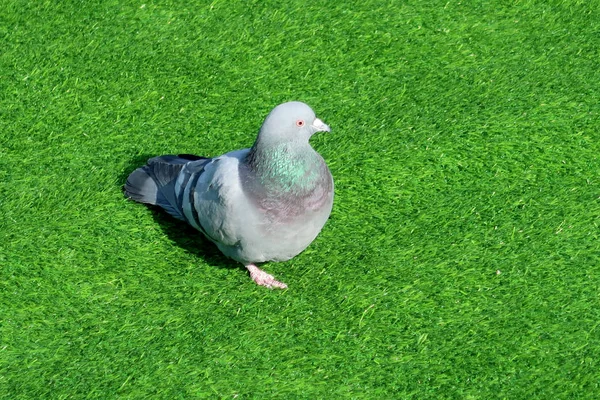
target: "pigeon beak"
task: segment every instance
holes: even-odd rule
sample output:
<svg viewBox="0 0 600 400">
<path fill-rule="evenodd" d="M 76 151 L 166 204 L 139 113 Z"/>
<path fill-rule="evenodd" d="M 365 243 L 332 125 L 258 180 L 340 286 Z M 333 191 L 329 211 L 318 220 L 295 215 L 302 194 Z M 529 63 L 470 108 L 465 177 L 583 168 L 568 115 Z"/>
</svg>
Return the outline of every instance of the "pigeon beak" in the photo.
<svg viewBox="0 0 600 400">
<path fill-rule="evenodd" d="M 312 126 L 315 130 L 315 132 L 330 132 L 330 127 L 321 120 L 318 118 L 316 118 L 312 125 Z"/>
</svg>

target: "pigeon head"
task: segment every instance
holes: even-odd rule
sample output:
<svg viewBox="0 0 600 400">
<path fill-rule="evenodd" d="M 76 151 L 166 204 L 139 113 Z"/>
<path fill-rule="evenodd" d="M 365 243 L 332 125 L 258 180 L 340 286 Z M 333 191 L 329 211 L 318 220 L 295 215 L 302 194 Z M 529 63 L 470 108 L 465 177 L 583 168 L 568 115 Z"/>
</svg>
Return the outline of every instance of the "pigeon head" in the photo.
<svg viewBox="0 0 600 400">
<path fill-rule="evenodd" d="M 330 132 L 329 126 L 315 116 L 314 112 L 307 104 L 297 101 L 293 101 L 278 105 L 267 116 L 259 132 L 258 140 L 264 144 L 277 144 L 296 141 L 307 142 L 314 133 L 319 132 Z"/>
<path fill-rule="evenodd" d="M 263 199 L 267 198 L 271 199 L 291 193 L 295 193 L 297 198 L 300 193 L 308 194 L 330 177 L 329 172 L 323 158 L 310 146 L 309 139 L 317 132 L 329 132 L 331 128 L 316 117 L 314 111 L 307 105 L 301 102 L 294 101 L 281 104 L 276 107 L 269 113 L 260 129 L 257 139 L 247 155 L 241 168 L 248 171 L 248 175 L 253 177 L 245 179 L 247 185 L 256 198 Z"/>
</svg>

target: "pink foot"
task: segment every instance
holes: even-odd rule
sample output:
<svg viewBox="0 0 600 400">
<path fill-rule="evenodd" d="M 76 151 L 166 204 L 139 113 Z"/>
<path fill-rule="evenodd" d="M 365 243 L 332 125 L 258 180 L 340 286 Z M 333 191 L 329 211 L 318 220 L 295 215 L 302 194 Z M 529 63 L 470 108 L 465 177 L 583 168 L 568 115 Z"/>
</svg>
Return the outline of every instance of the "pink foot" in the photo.
<svg viewBox="0 0 600 400">
<path fill-rule="evenodd" d="M 271 289 L 274 288 L 286 289 L 288 287 L 285 283 L 277 281 L 273 276 L 260 269 L 254 264 L 250 264 L 245 266 L 250 273 L 251 277 L 255 283 L 261 286 L 264 286 Z"/>
</svg>

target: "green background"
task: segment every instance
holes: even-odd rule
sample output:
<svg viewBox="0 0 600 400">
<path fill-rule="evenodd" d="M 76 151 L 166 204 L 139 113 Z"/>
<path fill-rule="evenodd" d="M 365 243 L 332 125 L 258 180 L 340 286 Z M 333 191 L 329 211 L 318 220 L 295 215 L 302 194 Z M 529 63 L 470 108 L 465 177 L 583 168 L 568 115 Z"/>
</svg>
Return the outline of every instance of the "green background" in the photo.
<svg viewBox="0 0 600 400">
<path fill-rule="evenodd" d="M 224 398 L 591 399 L 600 397 L 600 4 L 592 1 L 257 1 L 243 2 L 159 1 L 2 1 L 0 12 L 0 399 Z M 285 292 L 255 286 L 244 269 L 228 260 L 195 231 L 154 210 L 124 199 L 120 189 L 127 175 L 149 157 L 172 152 L 214 156 L 251 145 L 264 117 L 275 105 L 288 100 L 304 100 L 333 130 L 313 137 L 312 144 L 327 160 L 337 185 L 333 214 L 319 237 L 306 251 L 289 262 L 268 264 L 263 267 L 290 286 Z"/>
</svg>

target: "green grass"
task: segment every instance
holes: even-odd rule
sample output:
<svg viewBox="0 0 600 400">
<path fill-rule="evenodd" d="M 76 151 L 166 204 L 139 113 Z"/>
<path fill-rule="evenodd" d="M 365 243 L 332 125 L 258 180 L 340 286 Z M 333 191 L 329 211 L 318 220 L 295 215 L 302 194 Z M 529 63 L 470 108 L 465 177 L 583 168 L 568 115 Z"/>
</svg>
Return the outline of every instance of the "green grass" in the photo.
<svg viewBox="0 0 600 400">
<path fill-rule="evenodd" d="M 104 1 L 29 2 L 7 0 L 0 7 L 0 399 L 224 398 L 593 399 L 600 397 L 600 11 L 597 1 L 404 1 L 308 2 L 292 0 L 243 3 L 183 1 L 146 2 Z M 288 291 L 271 291 L 254 285 L 245 271 L 223 257 L 195 232 L 159 213 L 124 199 L 120 189 L 128 173 L 150 156 L 174 152 L 214 155 L 251 145 L 264 116 L 275 105 L 286 100 L 305 100 L 333 130 L 313 138 L 313 145 L 327 160 L 337 185 L 332 217 L 310 249 L 288 262 L 268 264 L 264 268 L 289 285 Z"/>
</svg>

